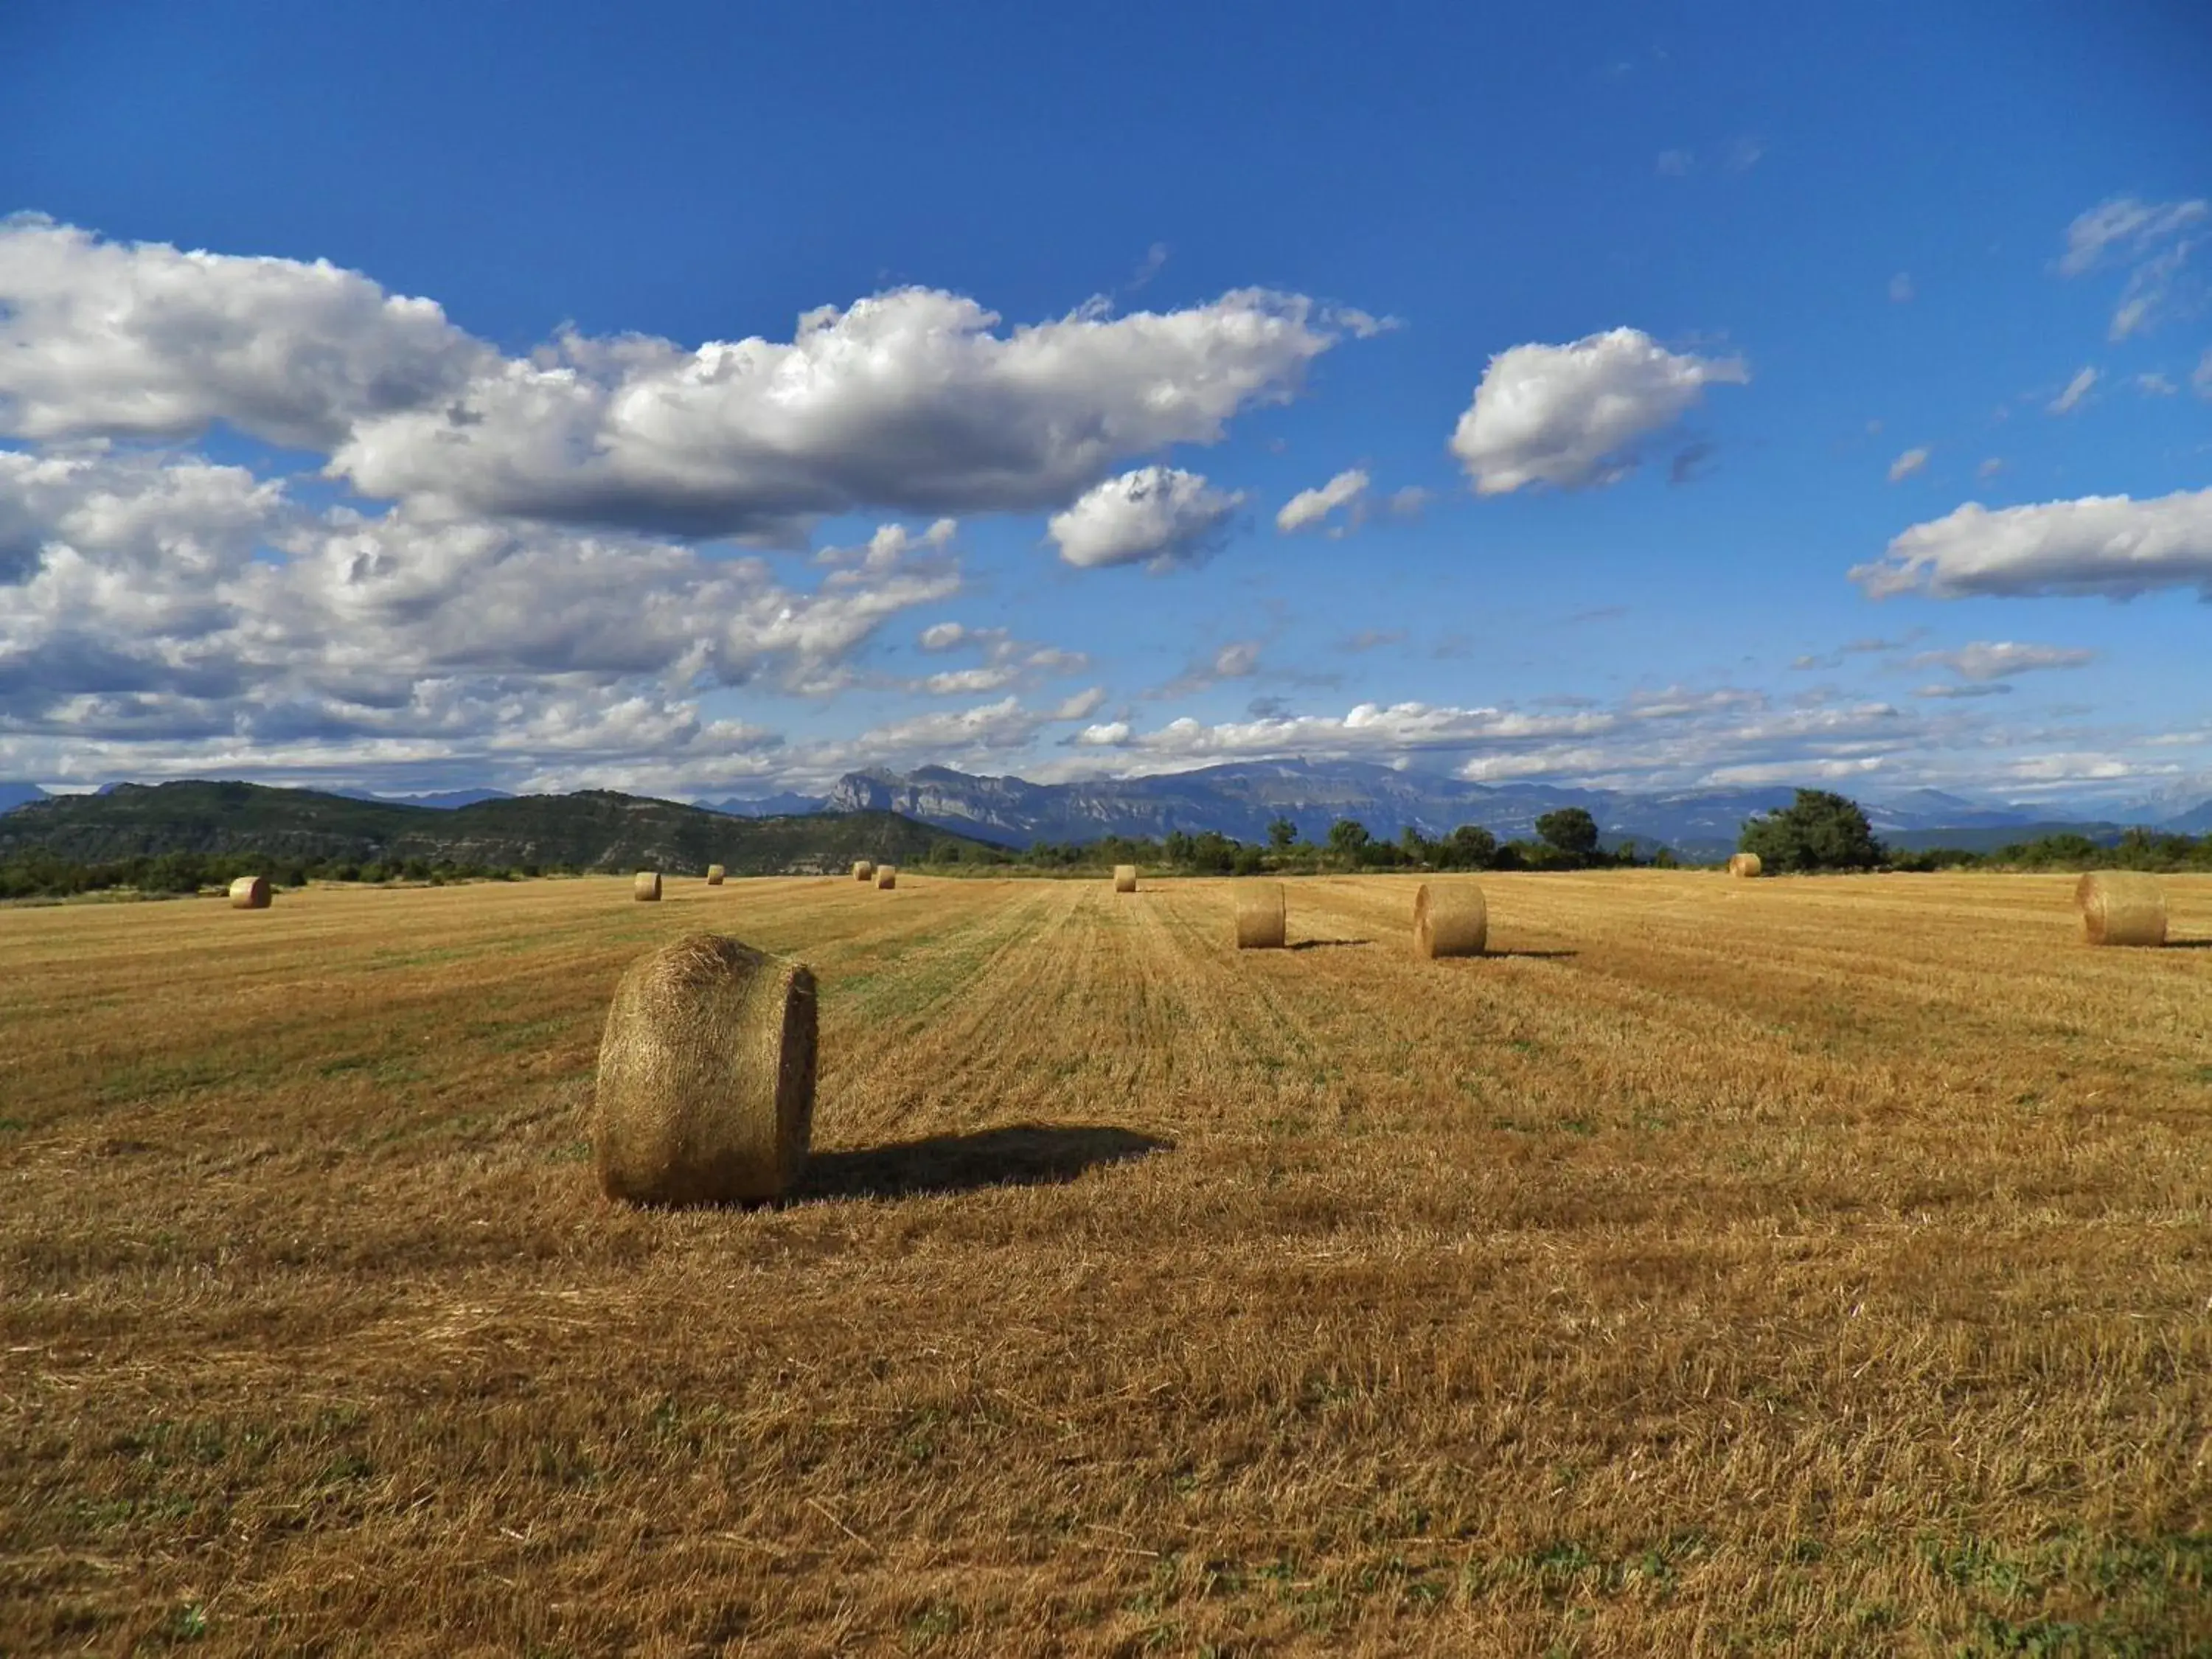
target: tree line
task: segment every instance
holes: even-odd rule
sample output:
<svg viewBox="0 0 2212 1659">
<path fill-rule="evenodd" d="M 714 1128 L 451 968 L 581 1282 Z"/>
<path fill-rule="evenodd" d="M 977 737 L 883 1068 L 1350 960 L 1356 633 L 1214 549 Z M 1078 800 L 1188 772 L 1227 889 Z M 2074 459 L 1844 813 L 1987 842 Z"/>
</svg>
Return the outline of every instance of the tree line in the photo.
<svg viewBox="0 0 2212 1659">
<path fill-rule="evenodd" d="M 399 881 L 439 884 L 459 881 L 513 880 L 581 873 L 572 869 L 530 864 L 510 867 L 495 867 L 447 860 L 409 859 L 392 860 L 306 860 L 243 853 L 209 854 L 179 851 L 90 863 L 64 860 L 35 849 L 0 865 L 0 899 L 71 896 L 88 892 L 125 888 L 146 894 L 187 896 L 211 887 L 222 888 L 240 876 L 263 874 L 276 886 L 297 888 L 316 880 L 374 884 Z"/>
<path fill-rule="evenodd" d="M 2161 873 L 2212 870 L 2212 834 L 2200 837 L 2138 828 L 2129 829 L 2113 844 L 2101 844 L 2078 832 L 2062 832 L 1982 852 L 1954 848 L 1910 851 L 1889 848 L 1876 836 L 1863 809 L 1851 799 L 1828 791 L 1798 790 L 1791 806 L 1747 820 L 1740 836 L 1738 850 L 1758 854 L 1765 872 L 1793 873 L 1881 869 L 1917 872 L 1965 868 L 2079 871 L 2112 867 Z"/>
<path fill-rule="evenodd" d="M 1039 842 L 1016 853 L 943 838 L 932 846 L 926 862 L 937 869 L 982 866 L 1067 873 L 1131 863 L 1161 872 L 1234 876 L 1374 871 L 1498 872 L 1677 866 L 1683 861 L 1663 846 L 1640 859 L 1633 844 L 1605 848 L 1598 825 L 1587 809 L 1566 806 L 1536 818 L 1534 837 L 1501 841 L 1483 825 L 1466 824 L 1432 838 L 1409 826 L 1395 840 L 1376 837 L 1355 818 L 1339 818 L 1320 842 L 1308 841 L 1288 818 L 1275 819 L 1263 844 L 1244 842 L 1216 831 L 1173 831 L 1160 838 L 1109 836 L 1086 842 Z M 1738 850 L 1756 854 L 1769 873 L 1959 869 L 2212 871 L 2212 834 L 2200 837 L 2131 828 L 2110 846 L 2069 831 L 1980 852 L 1959 848 L 1906 851 L 1885 846 L 1855 800 L 1830 792 L 1800 790 L 1790 806 L 1747 820 L 1739 836 Z M 158 895 L 185 895 L 225 886 L 240 875 L 264 874 L 277 886 L 301 887 L 312 881 L 444 883 L 580 875 L 583 871 L 562 865 L 491 866 L 447 860 L 304 860 L 241 853 L 211 854 L 178 852 L 82 864 L 34 850 L 0 865 L 0 899 L 61 897 L 118 888 Z"/>
<path fill-rule="evenodd" d="M 1371 870 L 1490 871 L 1578 869 L 1624 866 L 1637 863 L 1632 848 L 1608 850 L 1601 844 L 1601 829 L 1587 809 L 1568 806 L 1537 818 L 1534 836 L 1502 842 L 1486 827 L 1468 823 L 1433 839 L 1410 825 L 1395 840 L 1376 837 L 1356 818 L 1340 818 L 1320 842 L 1307 840 L 1291 820 L 1279 817 L 1270 824 L 1265 843 L 1245 842 L 1216 831 L 1171 831 L 1159 838 L 1110 836 L 1084 842 L 1037 842 L 1018 852 L 981 853 L 945 842 L 931 848 L 930 863 L 1024 867 L 1057 872 L 1099 869 L 1121 863 L 1199 875 L 1247 875 Z M 1660 848 L 1650 861 L 1667 867 L 1679 862 L 1670 852 Z"/>
</svg>

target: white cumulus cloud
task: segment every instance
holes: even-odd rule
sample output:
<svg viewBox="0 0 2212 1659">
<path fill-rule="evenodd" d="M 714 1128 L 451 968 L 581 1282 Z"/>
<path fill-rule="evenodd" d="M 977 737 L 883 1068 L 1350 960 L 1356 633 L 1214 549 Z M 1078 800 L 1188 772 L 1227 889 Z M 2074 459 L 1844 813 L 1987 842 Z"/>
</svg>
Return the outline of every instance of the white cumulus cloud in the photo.
<svg viewBox="0 0 2212 1659">
<path fill-rule="evenodd" d="M 1882 559 L 1856 568 L 1850 574 L 1873 597 L 1917 590 L 1936 597 L 2096 594 L 2123 598 L 2163 587 L 2195 585 L 2212 598 L 2212 488 L 2138 501 L 2124 495 L 2097 496 L 1993 510 L 1972 502 L 1940 519 L 1911 526 L 1892 541 Z"/>
<path fill-rule="evenodd" d="M 406 502 L 419 516 L 519 518 L 685 535 L 795 541 L 817 516 L 874 507 L 904 513 L 1025 512 L 1064 505 L 1127 460 L 1176 444 L 1215 442 L 1240 410 L 1293 395 L 1307 364 L 1338 338 L 1337 325 L 1302 297 L 1245 289 L 1181 311 L 1109 316 L 1091 307 L 1057 319 L 1011 327 L 971 298 L 915 287 L 805 313 L 787 342 L 755 337 L 689 347 L 647 336 L 592 338 L 568 331 L 529 357 L 510 358 L 452 326 L 432 301 L 390 296 L 368 277 L 319 264 L 184 252 L 161 245 L 119 245 L 39 219 L 0 222 L 0 434 L 30 439 L 191 435 L 216 422 L 328 456 L 328 471 L 368 496 Z"/>
<path fill-rule="evenodd" d="M 326 453 L 361 423 L 399 410 L 435 405 L 498 364 L 497 354 L 449 324 L 433 301 L 388 295 L 369 278 L 323 263 L 223 256 L 155 244 L 118 245 L 33 216 L 0 219 L 0 431 L 38 441 L 100 436 L 179 438 L 220 421 L 270 442 Z"/>
<path fill-rule="evenodd" d="M 1750 372 L 1741 358 L 1714 359 L 1669 352 L 1638 329 L 1622 327 L 1563 345 L 1532 343 L 1514 347 L 1492 357 L 1469 406 L 1458 422 L 1449 446 L 1481 495 L 1504 494 L 1536 483 L 1571 489 L 1613 483 L 1634 468 L 1638 441 L 1668 427 L 1699 401 L 1707 385 L 1747 383 Z"/>
<path fill-rule="evenodd" d="M 1048 522 L 1048 532 L 1066 563 L 1085 568 L 1145 562 L 1158 571 L 1199 559 L 1218 548 L 1246 495 L 1212 488 L 1202 476 L 1154 465 L 1100 483 Z"/>
<path fill-rule="evenodd" d="M 1275 521 L 1279 532 L 1290 533 L 1322 523 L 1332 514 L 1341 508 L 1354 507 L 1370 487 L 1370 478 L 1364 470 L 1352 469 L 1338 473 L 1321 487 L 1304 489 L 1293 495 L 1278 512 Z"/>
<path fill-rule="evenodd" d="M 65 744 L 227 738 L 270 753 L 314 744 L 372 761 L 378 744 L 408 744 L 419 754 L 572 748 L 625 710 L 654 714 L 667 743 L 682 746 L 703 729 L 691 701 L 702 690 L 762 683 L 801 696 L 837 687 L 853 656 L 893 617 L 951 597 L 962 580 L 939 536 L 881 532 L 805 591 L 784 585 L 761 558 L 716 556 L 661 540 L 513 524 L 419 520 L 402 508 L 373 518 L 343 508 L 316 513 L 240 468 L 126 453 L 0 453 L 0 732 L 40 734 Z"/>
</svg>

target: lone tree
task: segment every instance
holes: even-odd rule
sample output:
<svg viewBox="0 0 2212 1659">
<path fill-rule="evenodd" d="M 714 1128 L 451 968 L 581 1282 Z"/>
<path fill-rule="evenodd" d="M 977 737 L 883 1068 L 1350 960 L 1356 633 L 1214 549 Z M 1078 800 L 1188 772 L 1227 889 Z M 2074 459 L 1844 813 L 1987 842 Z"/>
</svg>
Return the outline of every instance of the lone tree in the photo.
<svg viewBox="0 0 2212 1659">
<path fill-rule="evenodd" d="M 1489 830 L 1479 825 L 1468 824 L 1456 827 L 1439 843 L 1438 856 L 1441 867 L 1457 870 L 1480 870 L 1490 867 L 1498 851 L 1496 838 Z"/>
<path fill-rule="evenodd" d="M 1298 839 L 1298 830 L 1295 823 L 1286 817 L 1278 817 L 1267 827 L 1269 846 L 1277 852 L 1287 852 L 1295 846 Z"/>
<path fill-rule="evenodd" d="M 1358 861 L 1372 838 L 1368 830 L 1356 819 L 1342 818 L 1334 822 L 1328 833 L 1328 847 L 1333 853 L 1348 861 Z"/>
<path fill-rule="evenodd" d="M 1535 819 L 1534 829 L 1543 842 L 1566 860 L 1585 865 L 1594 860 L 1599 853 L 1599 828 L 1592 814 L 1582 807 L 1565 807 L 1546 813 Z"/>
<path fill-rule="evenodd" d="M 1869 869 L 1882 862 L 1887 855 L 1860 806 L 1850 799 L 1830 792 L 1800 789 L 1790 807 L 1753 817 L 1742 825 L 1738 850 L 1756 854 L 1767 871 L 1805 872 Z"/>
</svg>

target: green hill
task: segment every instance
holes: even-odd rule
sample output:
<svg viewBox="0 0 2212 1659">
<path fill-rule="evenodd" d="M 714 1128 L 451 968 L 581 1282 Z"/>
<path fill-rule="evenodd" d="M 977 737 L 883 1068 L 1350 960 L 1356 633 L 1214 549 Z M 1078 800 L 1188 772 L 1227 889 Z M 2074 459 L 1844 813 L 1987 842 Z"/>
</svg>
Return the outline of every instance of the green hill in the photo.
<svg viewBox="0 0 2212 1659">
<path fill-rule="evenodd" d="M 827 813 L 754 819 L 725 816 L 682 804 L 604 791 L 492 799 L 448 811 L 236 782 L 191 781 L 149 786 L 124 785 L 100 795 L 60 797 L 25 805 L 0 817 L 0 864 L 40 854 L 88 866 L 181 852 L 209 855 L 253 854 L 307 862 L 429 860 L 496 867 L 531 865 L 611 871 L 650 868 L 679 871 L 720 862 L 733 874 L 817 873 L 842 869 L 858 858 L 916 864 L 937 844 L 956 842 L 966 856 L 989 845 L 885 811 Z"/>
</svg>

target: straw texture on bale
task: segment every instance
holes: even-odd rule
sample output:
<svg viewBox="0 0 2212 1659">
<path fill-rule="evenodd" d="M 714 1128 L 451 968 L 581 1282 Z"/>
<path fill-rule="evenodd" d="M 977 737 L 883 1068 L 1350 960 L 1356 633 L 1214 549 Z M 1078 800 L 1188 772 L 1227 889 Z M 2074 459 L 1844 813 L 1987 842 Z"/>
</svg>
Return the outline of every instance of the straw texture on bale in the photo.
<svg viewBox="0 0 2212 1659">
<path fill-rule="evenodd" d="M 705 876 L 706 883 L 710 885 L 719 885 L 724 884 L 726 873 L 726 867 L 720 864 L 712 864 L 708 866 Z"/>
<path fill-rule="evenodd" d="M 1472 881 L 1449 884 L 1423 884 L 1416 890 L 1413 908 L 1413 939 L 1416 954 L 1424 958 L 1480 956 L 1486 942 L 1486 904 L 1481 888 Z"/>
<path fill-rule="evenodd" d="M 1279 882 L 1246 882 L 1239 884 L 1236 902 L 1236 942 L 1238 949 L 1284 948 L 1286 938 L 1286 914 L 1284 886 Z"/>
<path fill-rule="evenodd" d="M 875 874 L 875 866 L 868 860 L 856 860 L 853 866 L 853 873 L 855 879 L 861 883 L 867 883 L 873 880 Z"/>
<path fill-rule="evenodd" d="M 633 888 L 634 899 L 641 902 L 658 902 L 661 897 L 661 878 L 658 872 L 641 871 L 635 875 Z"/>
<path fill-rule="evenodd" d="M 1745 878 L 1756 878 L 1762 874 L 1762 863 L 1759 855 L 1748 853 L 1736 853 L 1729 858 L 1727 867 L 1729 874 L 1732 877 Z"/>
<path fill-rule="evenodd" d="M 253 875 L 237 878 L 230 884 L 228 890 L 229 902 L 232 908 L 254 909 L 269 908 L 271 897 L 269 881 L 265 876 Z"/>
<path fill-rule="evenodd" d="M 2091 945 L 2160 946 L 2166 943 L 2167 920 L 2166 896 L 2157 883 L 2148 877 L 2131 872 L 2106 871 L 2086 873 L 2076 884 L 2075 897 L 2081 912 L 2085 935 Z"/>
<path fill-rule="evenodd" d="M 1114 889 L 1116 893 L 1130 893 L 1137 890 L 1138 874 L 1137 866 L 1131 865 L 1118 865 L 1114 867 L 1113 877 Z"/>
<path fill-rule="evenodd" d="M 877 887 L 881 890 L 895 889 L 896 883 L 897 871 L 896 866 L 886 865 L 877 867 L 874 878 Z"/>
<path fill-rule="evenodd" d="M 598 1065 L 593 1148 L 600 1185 L 609 1197 L 639 1204 L 675 1205 L 772 1200 L 789 1192 L 807 1158 L 816 1079 L 817 1019 L 816 980 L 808 967 L 721 936 L 698 933 L 652 951 L 634 960 L 618 984 L 607 1020 Z"/>
</svg>

